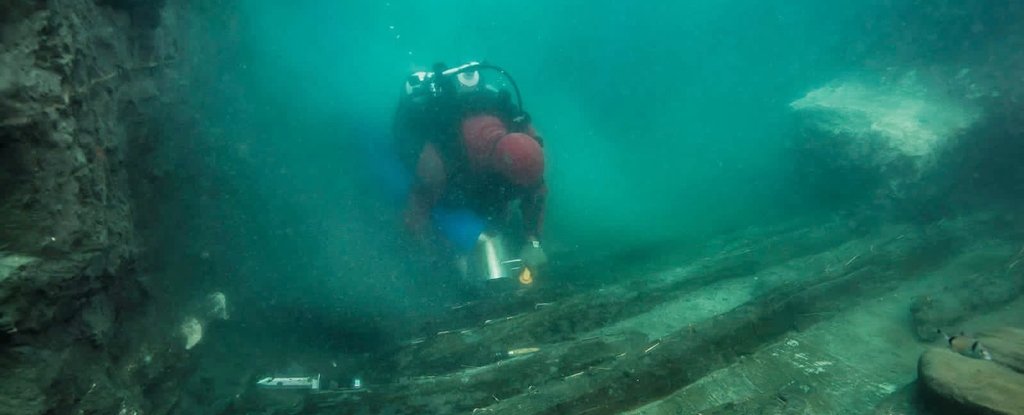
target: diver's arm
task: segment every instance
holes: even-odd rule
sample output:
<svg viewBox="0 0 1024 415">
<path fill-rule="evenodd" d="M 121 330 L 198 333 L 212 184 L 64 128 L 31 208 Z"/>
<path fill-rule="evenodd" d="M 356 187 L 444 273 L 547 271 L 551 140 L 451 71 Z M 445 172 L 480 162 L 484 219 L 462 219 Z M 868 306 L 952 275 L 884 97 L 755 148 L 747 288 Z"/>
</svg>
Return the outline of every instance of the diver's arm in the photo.
<svg viewBox="0 0 1024 415">
<path fill-rule="evenodd" d="M 546 206 L 547 188 L 545 182 L 530 191 L 521 201 L 522 216 L 525 229 L 526 242 L 520 252 L 520 257 L 525 265 L 533 271 L 547 263 L 547 257 L 541 245 L 540 240 L 543 225 Z"/>
<path fill-rule="evenodd" d="M 539 185 L 527 192 L 521 202 L 521 210 L 524 228 L 524 234 L 529 242 L 539 242 L 542 232 L 546 207 L 547 194 L 548 190 L 545 182 L 541 182 Z"/>
<path fill-rule="evenodd" d="M 422 235 L 429 220 L 431 210 L 440 197 L 446 183 L 445 167 L 439 153 L 433 145 L 428 142 L 420 152 L 416 172 L 416 178 L 409 196 L 404 217 L 406 228 L 416 235 Z"/>
</svg>

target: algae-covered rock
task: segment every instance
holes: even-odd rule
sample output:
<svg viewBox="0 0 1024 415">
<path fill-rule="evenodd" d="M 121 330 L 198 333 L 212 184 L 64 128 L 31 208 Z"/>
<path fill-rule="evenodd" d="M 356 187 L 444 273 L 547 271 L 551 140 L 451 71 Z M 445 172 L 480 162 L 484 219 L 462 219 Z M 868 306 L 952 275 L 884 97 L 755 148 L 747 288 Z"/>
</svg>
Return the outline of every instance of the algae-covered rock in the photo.
<svg viewBox="0 0 1024 415">
<path fill-rule="evenodd" d="M 1004 246 L 979 246 L 974 248 L 946 270 L 951 282 L 913 299 L 910 305 L 910 312 L 917 336 L 924 341 L 935 341 L 939 338 L 936 329 L 952 330 L 954 333 L 960 331 L 954 327 L 966 319 L 998 308 L 1018 298 L 1024 291 L 1024 273 L 1020 268 L 1011 266 L 1020 259 L 1017 246 L 1006 245 Z M 968 275 L 958 279 L 957 275 Z"/>
<path fill-rule="evenodd" d="M 1024 375 L 994 362 L 966 357 L 945 349 L 932 349 L 923 353 L 919 361 L 919 377 L 930 404 L 958 414 L 1024 414 Z"/>
<path fill-rule="evenodd" d="M 932 91 L 911 71 L 896 82 L 883 83 L 852 79 L 839 80 L 809 92 L 803 97 L 791 103 L 790 107 L 806 117 L 809 124 L 825 134 L 838 139 L 834 143 L 844 148 L 849 156 L 863 163 L 883 168 L 899 161 L 907 161 L 919 169 L 931 167 L 940 151 L 958 134 L 975 123 L 980 115 L 976 108 Z"/>
<path fill-rule="evenodd" d="M 941 192 L 934 183 L 922 183 L 924 179 L 947 163 L 949 154 L 964 134 L 981 119 L 981 110 L 969 100 L 949 96 L 933 81 L 920 80 L 913 69 L 900 76 L 865 74 L 837 79 L 810 91 L 789 104 L 803 128 L 794 148 L 799 154 L 798 161 L 806 186 L 816 187 L 829 194 L 841 187 L 844 197 L 870 198 L 876 202 L 917 198 Z"/>
</svg>

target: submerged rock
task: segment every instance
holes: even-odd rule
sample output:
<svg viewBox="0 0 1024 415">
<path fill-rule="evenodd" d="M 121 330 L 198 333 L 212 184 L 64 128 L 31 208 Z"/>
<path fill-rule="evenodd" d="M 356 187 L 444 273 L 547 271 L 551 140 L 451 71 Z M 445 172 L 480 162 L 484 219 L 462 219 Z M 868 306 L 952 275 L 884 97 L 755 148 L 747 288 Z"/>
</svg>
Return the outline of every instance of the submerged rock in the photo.
<svg viewBox="0 0 1024 415">
<path fill-rule="evenodd" d="M 1024 414 L 1024 375 L 994 362 L 965 357 L 945 349 L 931 349 L 922 354 L 919 361 L 919 378 L 929 404 L 959 414 Z"/>
<path fill-rule="evenodd" d="M 0 366 L 6 380 L 0 383 L 0 414 L 80 413 L 131 414 L 132 409 L 172 394 L 155 392 L 121 365 L 136 343 L 149 340 L 143 330 L 126 330 L 126 326 L 139 327 L 164 326 L 164 321 L 134 324 L 138 318 L 147 318 L 152 298 L 140 275 L 140 239 L 136 234 L 137 198 L 127 186 L 149 169 L 128 156 L 143 148 L 157 126 L 154 116 L 166 108 L 148 85 L 158 85 L 161 93 L 177 89 L 175 60 L 181 52 L 183 31 L 174 16 L 186 12 L 183 2 L 141 2 L 131 10 L 114 10 L 106 3 L 89 0 L 61 0 L 42 2 L 15 0 L 0 4 L 0 174 Z M 140 11 L 160 16 L 157 28 L 140 26 Z M 154 330 L 154 336 L 166 336 L 166 330 Z"/>
<path fill-rule="evenodd" d="M 884 192 L 896 197 L 906 197 L 908 184 L 918 182 L 927 173 L 940 164 L 945 150 L 949 149 L 959 136 L 981 118 L 981 111 L 967 100 L 954 98 L 918 79 L 914 71 L 910 71 L 896 81 L 878 80 L 862 77 L 840 79 L 810 91 L 803 97 L 790 103 L 790 107 L 799 115 L 804 126 L 805 136 L 801 146 L 817 160 L 809 163 L 824 165 L 850 173 L 847 169 L 854 168 L 861 174 L 871 177 L 870 182 L 877 182 L 875 192 Z"/>
<path fill-rule="evenodd" d="M 844 139 L 843 143 L 850 155 L 879 166 L 891 163 L 898 158 L 910 158 L 921 168 L 934 161 L 934 156 L 956 135 L 971 126 L 979 117 L 979 112 L 971 106 L 930 92 L 911 72 L 895 85 L 883 85 L 854 80 L 841 80 L 811 91 L 789 105 L 795 110 L 807 114 L 812 124 L 824 132 Z"/>
<path fill-rule="evenodd" d="M 1009 266 L 1020 259 L 1015 246 L 1009 244 L 1001 246 L 981 246 L 973 250 L 949 269 L 950 283 L 926 294 L 914 298 L 910 306 L 910 311 L 916 333 L 922 341 L 936 341 L 939 337 L 935 329 L 953 327 L 969 317 L 981 314 L 998 308 L 1014 300 L 1024 293 L 1024 276 L 1018 268 Z M 970 275 L 965 278 L 957 278 L 958 275 Z"/>
<path fill-rule="evenodd" d="M 990 353 L 993 361 L 1006 366 L 1019 372 L 1024 373 L 1024 329 L 1005 327 L 979 333 L 978 340 L 985 346 Z"/>
</svg>

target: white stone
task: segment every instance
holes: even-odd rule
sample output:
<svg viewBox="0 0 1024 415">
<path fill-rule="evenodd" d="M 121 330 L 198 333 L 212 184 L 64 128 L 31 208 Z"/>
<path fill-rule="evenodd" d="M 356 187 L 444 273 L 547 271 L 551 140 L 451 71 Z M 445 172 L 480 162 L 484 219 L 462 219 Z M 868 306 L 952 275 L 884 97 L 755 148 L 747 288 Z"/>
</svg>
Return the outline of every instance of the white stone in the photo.
<svg viewBox="0 0 1024 415">
<path fill-rule="evenodd" d="M 208 296 L 207 300 L 208 304 L 208 314 L 210 318 L 215 319 L 227 320 L 229 316 L 227 308 L 227 303 L 226 296 L 221 292 L 214 292 Z"/>
<path fill-rule="evenodd" d="M 186 350 L 189 350 L 199 343 L 203 335 L 203 328 L 199 320 L 193 317 L 188 317 L 182 324 L 180 328 L 182 334 L 185 338 L 185 346 Z"/>
</svg>

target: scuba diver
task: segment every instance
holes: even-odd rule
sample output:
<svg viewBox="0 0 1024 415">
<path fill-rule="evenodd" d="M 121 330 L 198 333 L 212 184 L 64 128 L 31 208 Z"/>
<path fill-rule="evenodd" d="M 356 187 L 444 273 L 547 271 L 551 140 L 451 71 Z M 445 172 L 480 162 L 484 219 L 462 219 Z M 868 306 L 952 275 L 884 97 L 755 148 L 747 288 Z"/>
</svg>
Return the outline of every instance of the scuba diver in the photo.
<svg viewBox="0 0 1024 415">
<path fill-rule="evenodd" d="M 454 68 L 436 64 L 431 72 L 416 72 L 409 76 L 401 92 L 393 126 L 398 153 L 403 165 L 414 177 L 404 213 L 405 228 L 416 238 L 441 249 L 463 277 L 478 281 L 505 278 L 512 270 L 519 271 L 519 282 L 530 285 L 533 274 L 548 261 L 540 242 L 547 194 L 544 176 L 545 161 L 541 138 L 533 128 L 529 114 L 524 111 L 518 88 L 506 71 L 494 65 L 471 62 Z M 511 259 L 503 253 L 505 237 L 522 242 L 518 258 Z M 514 203 L 518 203 L 522 227 L 513 226 Z M 515 103 L 511 94 L 505 84 L 510 85 L 515 95 Z"/>
</svg>

